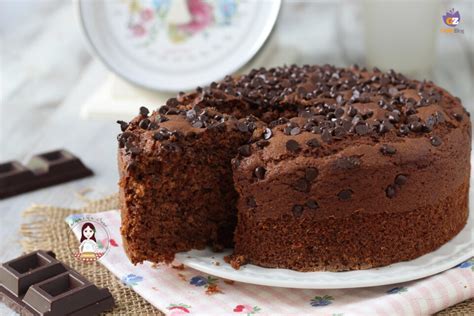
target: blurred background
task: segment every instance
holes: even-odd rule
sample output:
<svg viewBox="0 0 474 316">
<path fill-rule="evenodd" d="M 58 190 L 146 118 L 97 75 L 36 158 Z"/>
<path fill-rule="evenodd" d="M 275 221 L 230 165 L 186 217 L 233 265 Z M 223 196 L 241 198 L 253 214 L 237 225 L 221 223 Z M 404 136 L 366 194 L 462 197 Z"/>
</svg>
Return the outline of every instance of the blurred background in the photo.
<svg viewBox="0 0 474 316">
<path fill-rule="evenodd" d="M 92 52 L 78 19 L 77 2 L 58 0 L 1 0 L 0 8 L 0 161 L 17 160 L 25 163 L 32 155 L 64 147 L 79 156 L 95 173 L 94 177 L 0 201 L 1 229 L 0 260 L 13 257 L 20 251 L 17 241 L 17 231 L 20 225 L 20 211 L 34 203 L 67 206 L 80 205 L 77 192 L 90 192 L 88 197 L 102 196 L 116 192 L 117 173 L 116 168 L 116 136 L 120 130 L 115 121 L 119 119 L 128 120 L 137 112 L 139 106 L 146 105 L 154 109 L 169 95 L 149 91 L 135 86 L 115 75 Z M 469 111 L 474 111 L 474 54 L 473 1 L 351 1 L 347 0 L 325 1 L 284 0 L 273 33 L 256 58 L 241 71 L 253 67 L 289 64 L 333 64 L 339 66 L 348 66 L 355 63 L 365 66 L 377 66 L 386 70 L 392 68 L 417 78 L 432 80 L 460 98 Z M 456 33 L 442 31 L 449 28 L 443 22 L 443 15 L 452 8 L 459 12 L 461 18 Z M 132 3 L 124 0 L 108 0 L 107 2 Z M 260 0 L 269 7 L 272 0 Z"/>
</svg>

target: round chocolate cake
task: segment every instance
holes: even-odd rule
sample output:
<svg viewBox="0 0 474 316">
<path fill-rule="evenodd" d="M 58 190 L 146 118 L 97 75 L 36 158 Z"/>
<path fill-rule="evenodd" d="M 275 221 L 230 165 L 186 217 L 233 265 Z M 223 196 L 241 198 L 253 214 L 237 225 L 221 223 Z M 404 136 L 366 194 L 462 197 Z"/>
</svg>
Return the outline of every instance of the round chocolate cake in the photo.
<svg viewBox="0 0 474 316">
<path fill-rule="evenodd" d="M 465 225 L 468 217 L 468 196 L 470 171 L 471 127 L 469 116 L 459 100 L 431 82 L 411 80 L 396 72 L 364 69 L 305 65 L 253 70 L 247 75 L 226 78 L 222 81 L 188 94 L 181 93 L 152 113 L 142 106 L 139 115 L 129 123 L 120 121 L 122 132 L 119 136 L 120 199 L 122 218 L 122 233 L 126 251 L 132 262 L 171 262 L 175 253 L 210 246 L 217 250 L 233 246 L 233 253 L 227 260 L 236 268 L 245 263 L 304 271 L 328 270 L 335 271 L 372 268 L 415 258 L 434 250 L 453 238 Z"/>
</svg>

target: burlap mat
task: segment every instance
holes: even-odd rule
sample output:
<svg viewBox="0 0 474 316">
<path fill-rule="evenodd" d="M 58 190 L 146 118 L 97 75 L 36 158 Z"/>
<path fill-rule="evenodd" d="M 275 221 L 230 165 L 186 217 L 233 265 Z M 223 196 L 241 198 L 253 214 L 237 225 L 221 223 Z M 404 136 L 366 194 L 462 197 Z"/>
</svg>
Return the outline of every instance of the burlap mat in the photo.
<svg viewBox="0 0 474 316">
<path fill-rule="evenodd" d="M 121 314 L 164 315 L 132 290 L 121 283 L 115 276 L 99 263 L 87 264 L 75 259 L 72 254 L 71 249 L 77 249 L 78 243 L 64 220 L 68 215 L 80 213 L 91 213 L 104 211 L 117 208 L 118 203 L 116 194 L 106 198 L 95 201 L 87 201 L 86 206 L 79 209 L 72 209 L 35 205 L 24 211 L 25 222 L 21 228 L 22 239 L 21 243 L 25 252 L 33 251 L 38 249 L 51 250 L 56 254 L 57 258 L 75 269 L 99 287 L 107 287 L 115 298 L 116 308 L 110 314 L 117 315 Z M 436 315 L 474 315 L 474 299 L 470 299 L 442 311 Z"/>
</svg>

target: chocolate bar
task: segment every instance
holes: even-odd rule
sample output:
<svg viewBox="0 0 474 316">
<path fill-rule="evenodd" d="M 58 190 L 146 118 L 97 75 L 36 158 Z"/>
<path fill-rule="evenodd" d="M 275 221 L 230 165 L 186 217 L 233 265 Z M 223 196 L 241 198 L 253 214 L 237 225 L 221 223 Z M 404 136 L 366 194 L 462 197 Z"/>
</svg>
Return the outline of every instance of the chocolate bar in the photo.
<svg viewBox="0 0 474 316">
<path fill-rule="evenodd" d="M 61 149 L 33 156 L 26 166 L 16 161 L 12 161 L 0 164 L 0 199 L 41 188 L 81 178 L 92 175 L 94 173 L 84 165 L 81 160 L 66 150 Z"/>
<path fill-rule="evenodd" d="M 3 263 L 0 269 L 0 300 L 21 315 L 95 315 L 111 309 L 115 306 L 114 300 L 108 289 L 97 287 L 76 271 L 56 259 L 54 253 L 38 250 L 7 262 Z"/>
</svg>

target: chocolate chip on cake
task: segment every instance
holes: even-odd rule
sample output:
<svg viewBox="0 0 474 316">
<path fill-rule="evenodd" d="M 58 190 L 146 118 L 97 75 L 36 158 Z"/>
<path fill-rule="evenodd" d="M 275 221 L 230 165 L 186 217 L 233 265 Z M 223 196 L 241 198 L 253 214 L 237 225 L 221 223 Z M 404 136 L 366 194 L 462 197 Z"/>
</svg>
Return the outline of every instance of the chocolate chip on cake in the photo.
<svg viewBox="0 0 474 316">
<path fill-rule="evenodd" d="M 304 192 L 308 191 L 309 187 L 309 185 L 305 179 L 299 179 L 295 182 L 294 186 L 295 190 L 299 191 Z"/>
<path fill-rule="evenodd" d="M 295 136 L 301 133 L 301 129 L 299 127 L 295 127 L 291 129 L 290 134 L 290 135 Z"/>
<path fill-rule="evenodd" d="M 305 179 L 310 182 L 311 182 L 317 178 L 318 174 L 318 169 L 311 167 L 307 167 L 305 171 Z"/>
<path fill-rule="evenodd" d="M 141 107 L 140 107 L 139 111 L 140 115 L 145 116 L 143 117 L 147 117 L 149 113 L 149 112 L 148 108 L 147 108 L 143 106 Z"/>
<path fill-rule="evenodd" d="M 121 131 L 124 132 L 128 127 L 128 123 L 124 122 L 126 121 L 118 120 L 117 123 L 120 124 Z"/>
<path fill-rule="evenodd" d="M 154 122 L 150 122 L 150 124 L 148 126 L 148 130 L 155 130 L 159 128 L 159 127 L 158 123 Z"/>
<path fill-rule="evenodd" d="M 157 115 L 155 119 L 155 120 L 157 123 L 161 123 L 165 122 L 170 120 L 165 116 L 163 115 Z"/>
<path fill-rule="evenodd" d="M 379 125 L 379 133 L 381 134 L 389 132 L 392 128 L 393 130 L 393 124 L 389 122 L 391 121 L 385 120 Z"/>
<path fill-rule="evenodd" d="M 342 126 L 339 126 L 334 129 L 334 137 L 337 138 L 341 138 L 346 135 L 346 131 L 345 130 Z"/>
<path fill-rule="evenodd" d="M 167 100 L 166 105 L 169 107 L 175 107 L 179 105 L 179 103 L 177 99 L 178 98 L 171 98 Z"/>
<path fill-rule="evenodd" d="M 255 208 L 257 205 L 254 197 L 251 196 L 247 198 L 247 205 L 252 208 Z"/>
<path fill-rule="evenodd" d="M 343 201 L 347 201 L 347 200 L 351 199 L 353 191 L 349 189 L 347 189 L 339 192 L 338 195 L 339 200 Z"/>
<path fill-rule="evenodd" d="M 254 169 L 254 174 L 259 180 L 264 179 L 266 171 L 267 170 L 263 167 L 258 167 Z"/>
<path fill-rule="evenodd" d="M 132 145 L 128 147 L 128 151 L 133 154 L 138 154 L 142 151 L 141 150 L 139 147 Z"/>
<path fill-rule="evenodd" d="M 392 146 L 387 144 L 383 144 L 380 148 L 380 152 L 384 155 L 393 155 L 397 152 L 396 148 Z"/>
<path fill-rule="evenodd" d="M 197 128 L 202 128 L 204 127 L 204 123 L 202 121 L 198 120 L 197 120 L 192 123 L 192 127 Z"/>
<path fill-rule="evenodd" d="M 415 122 L 410 123 L 409 127 L 412 132 L 416 132 L 417 133 L 422 131 L 423 127 L 421 123 L 417 121 L 413 121 Z"/>
<path fill-rule="evenodd" d="M 311 199 L 307 201 L 305 205 L 309 208 L 311 209 L 315 209 L 319 208 L 319 206 L 317 202 L 315 200 Z"/>
<path fill-rule="evenodd" d="M 358 113 L 357 109 L 352 106 L 350 106 L 347 113 L 350 117 L 354 117 Z"/>
<path fill-rule="evenodd" d="M 303 211 L 303 206 L 301 205 L 294 205 L 292 209 L 293 214 L 297 217 L 300 217 L 302 215 Z"/>
<path fill-rule="evenodd" d="M 160 107 L 158 111 L 160 114 L 166 114 L 169 109 L 168 106 L 164 105 Z"/>
<path fill-rule="evenodd" d="M 400 186 L 406 184 L 407 180 L 407 176 L 402 174 L 400 174 L 396 176 L 395 180 L 395 184 L 399 185 Z"/>
<path fill-rule="evenodd" d="M 150 125 L 150 120 L 146 118 L 142 120 L 141 120 L 139 124 L 140 128 L 144 129 L 148 129 L 149 123 Z"/>
<path fill-rule="evenodd" d="M 407 125 L 403 124 L 401 124 L 399 128 L 399 131 L 400 135 L 407 135 L 410 131 L 409 127 Z"/>
<path fill-rule="evenodd" d="M 459 113 L 454 113 L 453 116 L 458 122 L 461 122 L 463 119 L 463 115 Z"/>
<path fill-rule="evenodd" d="M 247 157 L 251 155 L 251 149 L 250 145 L 246 144 L 247 145 L 243 145 L 238 148 L 238 150 L 239 154 L 245 157 Z"/>
<path fill-rule="evenodd" d="M 249 130 L 248 125 L 243 122 L 239 121 L 238 120 L 236 127 L 237 125 L 237 129 L 241 132 L 249 132 Z"/>
<path fill-rule="evenodd" d="M 193 109 L 191 109 L 186 112 L 186 118 L 190 121 L 192 121 L 196 119 L 197 118 L 197 114 L 195 110 Z"/>
<path fill-rule="evenodd" d="M 442 141 L 440 137 L 436 136 L 432 136 L 430 139 L 431 144 L 436 147 L 440 146 L 442 143 Z"/>
<path fill-rule="evenodd" d="M 389 185 L 386 189 L 386 196 L 389 198 L 393 198 L 396 194 L 396 189 L 393 185 Z"/>
<path fill-rule="evenodd" d="M 334 113 L 335 117 L 338 118 L 342 117 L 343 116 L 345 112 L 343 108 L 337 108 Z"/>
<path fill-rule="evenodd" d="M 313 139 L 309 139 L 306 143 L 309 147 L 315 148 L 320 147 L 320 143 L 319 142 L 316 138 L 311 138 Z"/>
<path fill-rule="evenodd" d="M 361 136 L 365 135 L 369 132 L 368 125 L 365 123 L 360 123 L 356 125 L 355 128 L 356 133 Z"/>
<path fill-rule="evenodd" d="M 321 137 L 323 141 L 327 143 L 331 143 L 332 141 L 332 136 L 329 130 L 330 129 L 324 129 L 321 134 Z"/>
<path fill-rule="evenodd" d="M 391 87 L 388 89 L 388 93 L 393 97 L 396 96 L 399 92 L 397 88 L 395 87 Z"/>
<path fill-rule="evenodd" d="M 158 132 L 154 134 L 153 137 L 155 140 L 159 140 L 160 141 L 164 139 L 164 137 L 162 133 Z"/>
<path fill-rule="evenodd" d="M 286 143 L 286 149 L 291 152 L 295 153 L 299 151 L 300 147 L 299 143 L 297 141 L 293 140 L 288 140 Z"/>
</svg>

